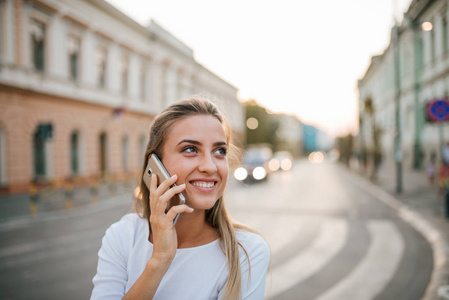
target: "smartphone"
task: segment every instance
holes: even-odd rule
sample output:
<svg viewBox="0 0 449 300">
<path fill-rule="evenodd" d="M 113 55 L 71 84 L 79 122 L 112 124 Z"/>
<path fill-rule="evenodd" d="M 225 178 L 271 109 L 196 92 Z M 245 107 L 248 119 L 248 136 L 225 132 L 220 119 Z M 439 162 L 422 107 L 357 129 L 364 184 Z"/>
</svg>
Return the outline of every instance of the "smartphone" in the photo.
<svg viewBox="0 0 449 300">
<path fill-rule="evenodd" d="M 150 189 L 151 180 L 152 176 L 157 176 L 157 187 L 165 180 L 171 177 L 171 176 L 162 163 L 158 156 L 154 153 L 150 154 L 143 178 L 144 181 L 148 189 Z M 187 201 L 186 200 L 183 194 L 179 193 L 170 199 L 166 209 L 167 212 L 172 206 L 183 204 Z M 172 224 L 175 225 L 179 217 L 179 214 L 177 214 Z M 176 186 L 176 184 L 173 185 Z"/>
</svg>

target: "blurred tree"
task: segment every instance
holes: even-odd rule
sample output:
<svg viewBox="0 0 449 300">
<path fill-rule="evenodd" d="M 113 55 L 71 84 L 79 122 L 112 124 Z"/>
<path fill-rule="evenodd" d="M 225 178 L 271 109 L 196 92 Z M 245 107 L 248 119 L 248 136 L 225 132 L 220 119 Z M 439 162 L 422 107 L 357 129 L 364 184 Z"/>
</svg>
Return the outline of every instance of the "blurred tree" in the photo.
<svg viewBox="0 0 449 300">
<path fill-rule="evenodd" d="M 257 125 L 254 129 L 254 126 L 246 126 L 246 134 L 245 147 L 252 144 L 269 144 L 274 151 L 276 150 L 276 132 L 279 126 L 277 122 L 272 118 L 272 114 L 264 107 L 257 102 L 258 101 L 252 99 L 244 103 L 245 111 L 245 118 L 246 122 L 251 118 L 257 119 Z"/>
<path fill-rule="evenodd" d="M 351 134 L 346 135 L 348 136 L 342 136 L 337 138 L 337 146 L 340 154 L 339 157 L 339 161 L 349 167 L 350 163 L 350 160 L 353 154 L 353 150 L 354 138 Z"/>
</svg>

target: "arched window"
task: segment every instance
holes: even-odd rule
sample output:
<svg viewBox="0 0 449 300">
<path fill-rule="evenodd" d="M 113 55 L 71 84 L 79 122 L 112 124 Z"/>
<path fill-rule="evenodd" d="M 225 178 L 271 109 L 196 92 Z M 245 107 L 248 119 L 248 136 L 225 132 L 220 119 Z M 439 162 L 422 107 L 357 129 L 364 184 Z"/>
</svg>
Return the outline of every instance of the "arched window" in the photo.
<svg viewBox="0 0 449 300">
<path fill-rule="evenodd" d="M 4 132 L 2 127 L 0 125 L 0 186 L 6 186 L 8 182 L 7 173 L 7 157 L 6 148 L 6 136 Z"/>
<path fill-rule="evenodd" d="M 122 168 L 124 172 L 128 172 L 129 168 L 128 164 L 129 148 L 129 140 L 127 135 L 124 135 L 122 141 Z"/>
<path fill-rule="evenodd" d="M 108 169 L 107 162 L 107 134 L 104 132 L 100 134 L 99 141 L 99 152 L 100 172 L 101 176 L 105 176 L 107 173 L 107 167 Z"/>
<path fill-rule="evenodd" d="M 147 141 L 145 135 L 141 135 L 139 139 L 139 144 L 138 148 L 139 150 L 139 154 L 137 158 L 137 165 L 139 169 L 142 165 L 142 164 L 144 157 L 147 145 Z"/>
<path fill-rule="evenodd" d="M 34 164 L 34 179 L 37 180 L 48 179 L 50 176 L 51 155 L 50 142 L 52 138 L 53 134 L 53 128 L 52 124 L 48 123 L 40 123 L 33 135 L 33 142 Z"/>
<path fill-rule="evenodd" d="M 74 175 L 79 175 L 80 173 L 80 138 L 78 130 L 71 133 L 70 142 L 70 148 L 71 168 L 71 174 Z"/>
</svg>

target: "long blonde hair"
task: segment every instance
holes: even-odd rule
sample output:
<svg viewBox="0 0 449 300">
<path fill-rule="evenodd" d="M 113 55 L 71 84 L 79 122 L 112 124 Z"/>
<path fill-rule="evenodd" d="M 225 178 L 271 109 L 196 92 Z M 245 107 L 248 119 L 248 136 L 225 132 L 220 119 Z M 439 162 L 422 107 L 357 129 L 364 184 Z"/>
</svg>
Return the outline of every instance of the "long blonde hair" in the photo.
<svg viewBox="0 0 449 300">
<path fill-rule="evenodd" d="M 231 130 L 228 123 L 217 107 L 210 100 L 199 98 L 190 98 L 173 104 L 167 108 L 155 118 L 150 129 L 149 142 L 144 157 L 144 161 L 140 177 L 139 184 L 136 189 L 136 200 L 134 203 L 134 209 L 141 218 L 149 219 L 151 212 L 149 204 L 149 191 L 143 180 L 146 164 L 151 153 L 155 153 L 162 158 L 163 151 L 162 150 L 170 128 L 173 124 L 183 118 L 196 115 L 210 115 L 216 118 L 221 123 L 224 128 L 230 155 L 232 155 L 234 147 L 231 141 Z M 218 199 L 213 207 L 206 211 L 206 220 L 211 226 L 217 230 L 220 243 L 222 249 L 227 258 L 229 273 L 227 281 L 224 299 L 241 299 L 241 275 L 239 255 L 239 247 L 241 247 L 248 258 L 249 264 L 249 258 L 244 248 L 236 239 L 235 229 L 240 229 L 254 232 L 254 230 L 232 220 L 229 216 L 222 196 Z"/>
</svg>

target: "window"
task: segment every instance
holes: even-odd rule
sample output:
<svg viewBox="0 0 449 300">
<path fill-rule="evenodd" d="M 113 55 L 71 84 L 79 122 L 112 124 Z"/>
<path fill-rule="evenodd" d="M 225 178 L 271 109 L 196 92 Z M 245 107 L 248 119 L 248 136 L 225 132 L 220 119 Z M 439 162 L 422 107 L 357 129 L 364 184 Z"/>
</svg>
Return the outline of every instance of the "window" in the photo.
<svg viewBox="0 0 449 300">
<path fill-rule="evenodd" d="M 140 74 L 140 99 L 143 101 L 141 102 L 145 102 L 146 94 L 146 65 L 144 60 L 141 65 Z"/>
<path fill-rule="evenodd" d="M 49 142 L 51 141 L 53 134 L 53 128 L 52 124 L 47 123 L 45 124 L 40 124 L 34 133 L 33 139 L 34 169 L 34 174 L 35 180 L 38 180 L 47 178 L 49 174 L 49 161 L 50 157 L 49 148 Z"/>
<path fill-rule="evenodd" d="M 97 63 L 97 85 L 100 87 L 105 87 L 106 78 L 106 68 L 107 54 L 107 50 L 105 46 L 99 46 L 97 49 L 97 59 L 96 57 Z"/>
<path fill-rule="evenodd" d="M 435 31 L 435 27 L 431 30 L 430 31 L 430 44 L 431 60 L 434 61 L 436 54 L 436 45 Z M 434 23 L 433 21 L 432 23 Z"/>
<path fill-rule="evenodd" d="M 32 20 L 31 27 L 32 58 L 32 62 L 34 66 L 35 70 L 42 72 L 44 71 L 45 67 L 45 24 L 36 20 Z"/>
<path fill-rule="evenodd" d="M 122 56 L 121 67 L 121 89 L 123 93 L 127 93 L 128 89 L 128 56 L 124 55 Z"/>
<path fill-rule="evenodd" d="M 79 68 L 80 44 L 80 39 L 75 36 L 69 34 L 68 39 L 68 44 L 67 42 L 69 61 L 69 66 L 70 78 L 73 80 L 78 80 Z"/>
<path fill-rule="evenodd" d="M 128 138 L 128 137 L 129 136 L 125 135 L 122 140 L 122 168 L 124 172 L 128 172 L 129 169 L 128 166 L 129 146 Z"/>
<path fill-rule="evenodd" d="M 71 135 L 70 142 L 71 162 L 71 171 L 72 175 L 79 175 L 80 173 L 80 148 L 79 133 L 75 130 Z"/>
<path fill-rule="evenodd" d="M 421 35 L 418 35 L 416 39 L 416 67 L 419 73 L 422 69 L 424 65 L 424 61 L 423 50 L 424 49 L 423 40 Z"/>
<path fill-rule="evenodd" d="M 104 133 L 101 133 L 99 140 L 100 148 L 99 146 L 100 169 L 100 173 L 102 177 L 105 177 L 107 173 L 107 134 L 103 132 Z"/>
<path fill-rule="evenodd" d="M 141 135 L 139 139 L 139 145 L 138 147 L 139 151 L 139 155 L 137 159 L 137 166 L 139 166 L 141 165 L 143 160 L 144 160 L 144 156 L 146 151 L 146 145 L 147 147 L 146 139 L 145 135 Z"/>
<path fill-rule="evenodd" d="M 443 47 L 443 53 L 445 53 L 447 52 L 449 48 L 448 41 L 448 29 L 447 18 L 448 17 L 444 16 L 442 18 L 442 33 L 443 37 L 442 41 Z"/>
</svg>

